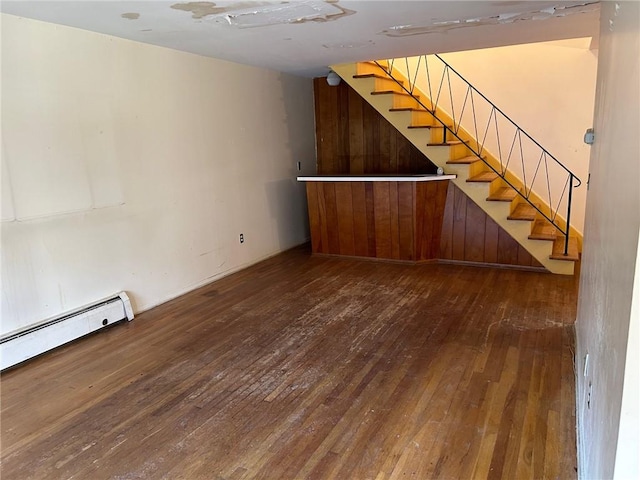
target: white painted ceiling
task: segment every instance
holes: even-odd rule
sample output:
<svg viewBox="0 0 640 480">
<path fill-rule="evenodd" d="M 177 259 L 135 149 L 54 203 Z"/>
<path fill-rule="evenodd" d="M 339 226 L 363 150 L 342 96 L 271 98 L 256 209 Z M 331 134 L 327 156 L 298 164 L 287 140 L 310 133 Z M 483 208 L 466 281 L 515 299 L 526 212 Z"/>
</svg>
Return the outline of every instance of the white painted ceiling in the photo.
<svg viewBox="0 0 640 480">
<path fill-rule="evenodd" d="M 329 65 L 353 61 L 473 49 L 515 44 L 596 36 L 598 31 L 599 3 L 590 0 L 570 1 L 396 1 L 301 0 L 268 2 L 105 1 L 5 1 L 0 4 L 1 12 L 74 27 L 193 53 L 305 76 L 326 75 Z"/>
</svg>

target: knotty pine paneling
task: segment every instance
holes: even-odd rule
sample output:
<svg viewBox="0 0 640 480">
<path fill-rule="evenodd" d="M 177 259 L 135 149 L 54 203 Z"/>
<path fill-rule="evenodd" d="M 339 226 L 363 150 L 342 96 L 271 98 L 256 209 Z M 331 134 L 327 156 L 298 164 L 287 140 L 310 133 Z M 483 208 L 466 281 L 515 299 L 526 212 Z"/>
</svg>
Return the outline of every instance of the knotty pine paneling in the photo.
<svg viewBox="0 0 640 480">
<path fill-rule="evenodd" d="M 439 253 L 440 238 L 448 181 L 432 182 L 306 182 L 313 253 L 368 257 L 409 261 L 420 261 L 436 259 Z"/>
<path fill-rule="evenodd" d="M 439 255 L 441 259 L 449 260 L 545 268 L 533 257 L 515 240 L 454 184 L 449 182 L 446 202 L 443 214 L 442 229 Z"/>
<path fill-rule="evenodd" d="M 314 84 L 317 154 L 317 173 L 322 175 L 335 174 L 358 174 L 395 173 L 404 174 L 435 173 L 437 169 L 429 160 L 354 90 L 344 82 L 335 87 L 328 86 L 325 78 L 315 78 Z"/>
</svg>

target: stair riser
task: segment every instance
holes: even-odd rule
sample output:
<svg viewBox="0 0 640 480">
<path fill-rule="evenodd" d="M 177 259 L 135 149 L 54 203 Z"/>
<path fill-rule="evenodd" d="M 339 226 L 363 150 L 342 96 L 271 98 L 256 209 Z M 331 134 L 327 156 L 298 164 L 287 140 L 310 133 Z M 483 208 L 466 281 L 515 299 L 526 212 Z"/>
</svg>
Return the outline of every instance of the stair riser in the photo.
<svg viewBox="0 0 640 480">
<path fill-rule="evenodd" d="M 492 182 L 491 182 L 489 190 L 489 195 L 495 194 L 498 191 L 503 188 L 508 188 L 510 187 L 505 181 L 500 178 L 499 178 Z M 518 198 L 516 195 L 515 200 L 516 202 Z"/>
<path fill-rule="evenodd" d="M 533 222 L 541 215 L 526 202 L 519 197 L 517 197 L 511 204 L 511 215 L 516 219 L 520 221 L 524 221 Z"/>
<path fill-rule="evenodd" d="M 474 153 L 464 144 L 460 144 L 458 145 L 454 145 L 450 147 L 450 152 L 449 159 L 453 159 L 466 157 Z M 451 141 L 451 135 L 447 135 L 447 139 Z"/>
<path fill-rule="evenodd" d="M 376 78 L 374 85 L 374 91 L 388 91 L 390 90 L 398 92 L 405 92 L 402 86 L 395 81 L 391 79 L 382 79 Z"/>
<path fill-rule="evenodd" d="M 433 115 L 427 112 L 411 112 L 411 124 L 429 125 L 436 126 L 441 124 L 438 121 L 434 119 Z"/>
<path fill-rule="evenodd" d="M 426 144 L 431 143 L 442 143 L 444 129 L 439 127 L 418 129 L 409 129 L 408 126 L 417 112 L 403 111 L 398 112 L 388 112 L 387 120 L 396 128 L 402 128 L 404 136 L 412 142 L 422 142 Z M 447 147 L 443 147 L 444 153 L 448 157 L 449 151 Z M 404 127 L 399 127 L 399 125 L 404 125 Z"/>
<path fill-rule="evenodd" d="M 357 63 L 356 74 L 361 75 L 372 74 L 385 75 L 384 71 L 376 65 L 372 63 Z"/>
<path fill-rule="evenodd" d="M 480 161 L 469 165 L 469 176 L 472 177 L 478 175 L 483 172 L 490 171 L 490 168 L 483 162 Z"/>
<path fill-rule="evenodd" d="M 420 103 L 415 99 L 409 96 L 405 95 L 392 95 L 393 100 L 392 104 L 392 108 L 421 108 Z"/>
</svg>

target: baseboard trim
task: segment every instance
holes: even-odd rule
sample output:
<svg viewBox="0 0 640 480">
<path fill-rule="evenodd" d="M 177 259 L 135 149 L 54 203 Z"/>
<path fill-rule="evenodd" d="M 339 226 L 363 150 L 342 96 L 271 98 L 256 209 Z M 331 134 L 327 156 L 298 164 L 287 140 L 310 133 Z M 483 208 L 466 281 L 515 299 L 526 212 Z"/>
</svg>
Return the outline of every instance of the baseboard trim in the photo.
<svg viewBox="0 0 640 480">
<path fill-rule="evenodd" d="M 375 262 L 391 263 L 405 265 L 445 264 L 467 266 L 489 268 L 494 268 L 525 271 L 529 271 L 541 273 L 550 273 L 547 269 L 543 267 L 524 266 L 508 264 L 492 263 L 476 262 L 460 260 L 442 259 L 432 259 L 415 261 L 411 260 L 388 259 L 384 258 L 357 256 L 349 255 L 318 253 L 312 253 L 312 256 L 317 257 L 368 261 Z"/>
</svg>

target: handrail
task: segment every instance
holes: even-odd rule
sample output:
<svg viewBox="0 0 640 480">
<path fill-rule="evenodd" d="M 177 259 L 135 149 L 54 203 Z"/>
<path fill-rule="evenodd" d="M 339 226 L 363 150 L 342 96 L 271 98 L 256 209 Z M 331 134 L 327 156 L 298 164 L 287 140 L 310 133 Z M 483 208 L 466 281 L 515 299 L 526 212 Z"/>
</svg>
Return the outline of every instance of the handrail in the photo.
<svg viewBox="0 0 640 480">
<path fill-rule="evenodd" d="M 496 174 L 521 197 L 565 236 L 564 255 L 568 254 L 572 197 L 574 189 L 583 184 L 579 178 L 551 154 L 443 59 L 439 55 L 412 57 L 415 67 L 410 66 L 410 56 L 403 59 L 389 59 L 386 64 L 379 62 L 373 62 L 380 68 L 406 92 L 410 95 L 444 127 L 443 143 L 447 142 L 447 131 L 464 143 L 473 154 Z M 534 194 L 534 184 L 540 181 L 538 175 L 544 161 L 545 175 L 542 182 L 542 188 L 546 188 L 549 210 L 549 215 L 542 211 L 530 197 Z M 522 186 L 517 186 L 506 176 L 513 175 L 508 169 L 517 143 L 521 161 Z M 478 128 L 478 116 L 476 110 L 476 101 L 478 97 L 486 102 L 485 108 L 490 110 L 481 143 Z M 535 157 L 537 161 L 533 175 L 527 183 L 527 167 L 524 160 L 523 137 L 531 143 L 527 151 L 537 150 Z M 474 131 L 475 148 L 459 134 L 466 129 L 461 125 L 469 101 L 471 105 L 471 126 Z M 504 125 L 505 121 L 514 131 L 508 156 L 505 163 L 502 146 L 499 121 Z M 464 95 L 461 111 L 456 112 L 455 104 L 450 71 L 461 81 Z M 567 175 L 566 180 L 552 188 L 549 170 L 550 161 L 552 166 L 561 169 L 562 175 Z M 434 83 L 429 66 L 429 57 L 438 59 L 441 63 L 442 74 Z M 497 155 L 492 154 L 486 147 L 487 139 L 492 121 L 496 140 Z M 442 106 L 441 95 L 445 86 L 445 78 L 447 82 L 449 107 L 451 111 L 447 112 Z M 558 212 L 566 195 L 567 194 L 565 227 L 558 219 Z M 419 94 L 421 88 L 417 85 L 422 82 L 429 97 L 429 106 L 425 105 Z M 489 153 L 500 162 L 500 169 L 495 168 L 485 157 L 484 153 Z M 438 116 L 439 109 L 449 114 L 454 124 L 450 125 Z M 404 61 L 404 73 L 400 67 L 393 67 L 397 60 Z M 435 97 L 432 83 L 438 84 Z M 552 200 L 553 194 L 557 194 L 557 203 Z M 405 84 L 405 78 L 409 83 L 408 88 Z"/>
</svg>

